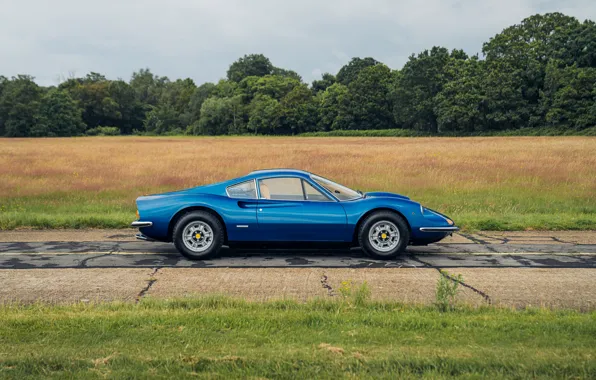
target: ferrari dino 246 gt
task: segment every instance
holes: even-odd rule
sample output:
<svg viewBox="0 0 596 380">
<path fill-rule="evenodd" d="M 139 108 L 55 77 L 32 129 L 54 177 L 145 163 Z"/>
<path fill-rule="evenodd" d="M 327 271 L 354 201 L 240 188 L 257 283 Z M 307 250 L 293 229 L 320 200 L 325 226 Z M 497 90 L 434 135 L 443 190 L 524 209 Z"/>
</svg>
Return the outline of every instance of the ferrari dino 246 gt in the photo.
<svg viewBox="0 0 596 380">
<path fill-rule="evenodd" d="M 204 259 L 217 254 L 223 245 L 232 246 L 244 243 L 290 243 L 295 246 L 299 243 L 341 243 L 353 246 L 360 246 L 365 253 L 372 257 L 382 259 L 392 258 L 403 252 L 408 244 L 421 245 L 437 242 L 458 229 L 450 218 L 435 211 L 426 208 L 405 196 L 386 192 L 374 192 L 364 193 L 356 191 L 317 175 L 304 171 L 288 169 L 257 170 L 243 177 L 223 182 L 179 191 L 140 197 L 136 200 L 138 220 L 131 225 L 140 229 L 139 239 L 173 242 L 181 254 L 191 259 Z"/>
</svg>

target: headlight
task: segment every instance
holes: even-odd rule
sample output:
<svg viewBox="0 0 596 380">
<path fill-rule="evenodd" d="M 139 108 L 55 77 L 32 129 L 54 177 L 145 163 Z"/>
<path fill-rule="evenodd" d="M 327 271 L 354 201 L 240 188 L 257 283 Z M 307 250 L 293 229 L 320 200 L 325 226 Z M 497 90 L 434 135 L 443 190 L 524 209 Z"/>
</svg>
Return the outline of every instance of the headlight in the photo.
<svg viewBox="0 0 596 380">
<path fill-rule="evenodd" d="M 451 219 L 447 218 L 446 220 L 449 225 L 454 225 L 454 223 Z"/>
<path fill-rule="evenodd" d="M 136 211 L 136 215 L 138 221 L 140 219 L 140 215 L 138 209 Z"/>
</svg>

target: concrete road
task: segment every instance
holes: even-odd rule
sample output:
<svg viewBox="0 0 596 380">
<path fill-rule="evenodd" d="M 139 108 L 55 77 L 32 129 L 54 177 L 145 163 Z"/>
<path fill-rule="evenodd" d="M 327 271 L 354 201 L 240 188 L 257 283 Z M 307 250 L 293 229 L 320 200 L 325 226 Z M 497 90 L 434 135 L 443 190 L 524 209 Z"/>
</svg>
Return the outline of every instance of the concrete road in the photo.
<svg viewBox="0 0 596 380">
<path fill-rule="evenodd" d="M 589 311 L 596 307 L 596 232 L 501 232 L 455 235 L 441 243 L 423 247 L 409 247 L 406 254 L 395 260 L 384 261 L 368 259 L 360 250 L 242 250 L 224 249 L 220 258 L 201 261 L 189 261 L 180 256 L 171 244 L 141 242 L 134 240 L 134 230 L 101 230 L 63 231 L 0 231 L 0 302 L 48 302 L 55 303 L 119 301 L 137 301 L 144 297 L 165 298 L 212 294 L 220 294 L 252 300 L 291 299 L 303 300 L 317 298 L 338 297 L 338 288 L 342 281 L 351 280 L 356 286 L 366 281 L 371 289 L 373 299 L 413 303 L 432 304 L 437 282 L 443 270 L 463 276 L 458 302 L 476 305 L 493 304 L 514 307 L 539 306 L 576 308 Z"/>
<path fill-rule="evenodd" d="M 396 259 L 386 261 L 370 259 L 358 249 L 346 250 L 311 250 L 223 249 L 220 257 L 209 260 L 195 261 L 187 260 L 178 253 L 172 244 L 128 241 L 97 241 L 93 242 L 0 242 L 0 269 L 65 268 L 167 268 L 274 268 L 297 267 L 334 268 L 371 268 L 430 267 L 437 268 L 464 267 L 469 268 L 486 267 L 587 268 L 596 268 L 596 244 L 514 244 L 442 243 L 419 247 L 409 247 L 404 255 Z"/>
</svg>

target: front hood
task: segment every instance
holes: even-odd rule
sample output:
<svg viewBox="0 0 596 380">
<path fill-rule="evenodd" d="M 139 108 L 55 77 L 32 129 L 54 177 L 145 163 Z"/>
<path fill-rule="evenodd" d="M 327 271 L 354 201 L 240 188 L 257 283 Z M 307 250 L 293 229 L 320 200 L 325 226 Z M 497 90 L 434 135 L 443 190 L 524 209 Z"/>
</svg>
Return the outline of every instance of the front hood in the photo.
<svg viewBox="0 0 596 380">
<path fill-rule="evenodd" d="M 376 198 L 379 197 L 394 198 L 406 200 L 409 200 L 410 198 L 406 196 L 398 194 L 386 192 L 366 192 L 366 197 Z"/>
</svg>

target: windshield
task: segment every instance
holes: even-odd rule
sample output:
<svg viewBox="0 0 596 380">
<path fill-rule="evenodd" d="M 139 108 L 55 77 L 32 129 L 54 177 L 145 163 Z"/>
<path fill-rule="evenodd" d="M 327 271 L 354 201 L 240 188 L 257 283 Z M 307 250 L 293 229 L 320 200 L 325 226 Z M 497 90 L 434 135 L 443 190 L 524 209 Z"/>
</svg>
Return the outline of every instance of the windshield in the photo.
<svg viewBox="0 0 596 380">
<path fill-rule="evenodd" d="M 342 201 L 352 200 L 362 198 L 362 195 L 358 192 L 329 180 L 315 175 L 311 175 L 312 179 L 331 193 L 337 198 Z"/>
</svg>

